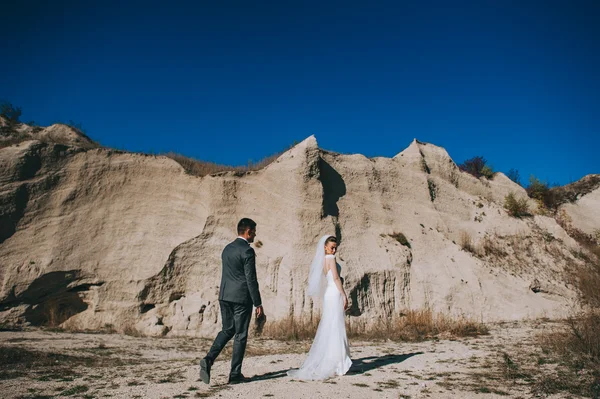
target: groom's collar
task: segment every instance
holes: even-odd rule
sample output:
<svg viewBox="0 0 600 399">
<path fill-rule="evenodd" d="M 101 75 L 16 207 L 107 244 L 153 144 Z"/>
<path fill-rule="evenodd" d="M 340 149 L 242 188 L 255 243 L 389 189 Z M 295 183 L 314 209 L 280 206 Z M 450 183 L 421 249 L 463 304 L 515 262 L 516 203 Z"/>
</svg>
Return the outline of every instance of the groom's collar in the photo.
<svg viewBox="0 0 600 399">
<path fill-rule="evenodd" d="M 248 240 L 243 237 L 239 236 L 236 238 L 244 240 L 247 244 L 248 242 Z"/>
</svg>

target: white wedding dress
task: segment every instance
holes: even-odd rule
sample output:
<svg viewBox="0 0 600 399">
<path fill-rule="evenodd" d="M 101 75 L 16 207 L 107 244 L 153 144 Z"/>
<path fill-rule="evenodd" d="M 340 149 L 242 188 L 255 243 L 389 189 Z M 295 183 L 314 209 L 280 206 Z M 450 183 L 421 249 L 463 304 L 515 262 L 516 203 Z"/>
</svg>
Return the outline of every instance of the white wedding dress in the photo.
<svg viewBox="0 0 600 399">
<path fill-rule="evenodd" d="M 306 359 L 300 369 L 287 371 L 289 376 L 301 380 L 324 380 L 332 377 L 346 374 L 352 364 L 349 354 L 349 347 L 346 332 L 344 315 L 343 298 L 335 284 L 331 269 L 326 274 L 326 287 L 323 298 L 323 306 L 321 318 L 313 343 Z M 335 263 L 339 274 L 341 270 L 340 264 Z M 335 255 L 325 255 L 326 259 Z"/>
</svg>

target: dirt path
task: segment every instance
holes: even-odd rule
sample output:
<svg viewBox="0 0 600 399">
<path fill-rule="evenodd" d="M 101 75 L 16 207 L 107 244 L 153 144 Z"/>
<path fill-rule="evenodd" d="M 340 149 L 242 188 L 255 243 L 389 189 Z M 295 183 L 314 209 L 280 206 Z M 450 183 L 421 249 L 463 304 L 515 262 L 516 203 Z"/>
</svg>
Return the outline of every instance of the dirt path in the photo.
<svg viewBox="0 0 600 399">
<path fill-rule="evenodd" d="M 0 377 L 0 391 L 3 398 L 52 398 L 69 397 L 94 398 L 183 398 L 206 397 L 237 398 L 255 397 L 294 398 L 363 398 L 367 397 L 390 398 L 533 398 L 532 390 L 534 379 L 529 372 L 508 377 L 507 370 L 519 362 L 535 364 L 542 354 L 535 342 L 537 333 L 546 328 L 557 328 L 555 323 L 528 322 L 490 326 L 490 335 L 474 338 L 435 340 L 418 343 L 370 342 L 352 342 L 351 354 L 354 364 L 348 375 L 323 382 L 302 382 L 287 378 L 286 371 L 300 365 L 309 346 L 308 342 L 290 343 L 254 339 L 250 342 L 243 372 L 254 380 L 250 383 L 232 386 L 226 384 L 230 352 L 230 345 L 213 367 L 211 386 L 207 386 L 198 380 L 198 362 L 211 343 L 207 340 L 192 338 L 138 338 L 112 334 L 78 334 L 42 331 L 0 332 L 0 344 L 4 350 L 23 351 L 11 367 L 4 365 Z M 26 360 L 28 351 L 37 351 L 30 361 Z M 552 365 L 545 365 L 549 373 Z M 566 397 L 559 394 L 548 397 Z"/>
</svg>

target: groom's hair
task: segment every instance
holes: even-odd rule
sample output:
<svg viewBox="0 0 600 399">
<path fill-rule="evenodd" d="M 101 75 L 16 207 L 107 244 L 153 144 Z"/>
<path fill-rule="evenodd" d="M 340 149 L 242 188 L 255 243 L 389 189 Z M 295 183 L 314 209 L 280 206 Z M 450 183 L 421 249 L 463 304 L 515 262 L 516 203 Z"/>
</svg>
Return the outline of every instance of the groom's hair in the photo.
<svg viewBox="0 0 600 399">
<path fill-rule="evenodd" d="M 337 241 L 336 237 L 332 236 L 331 236 L 327 238 L 325 244 L 326 246 L 329 242 L 333 242 L 337 243 Z"/>
<path fill-rule="evenodd" d="M 245 233 L 247 229 L 255 229 L 257 224 L 252 219 L 246 218 L 242 218 L 238 223 L 237 227 L 237 231 L 240 235 Z"/>
</svg>

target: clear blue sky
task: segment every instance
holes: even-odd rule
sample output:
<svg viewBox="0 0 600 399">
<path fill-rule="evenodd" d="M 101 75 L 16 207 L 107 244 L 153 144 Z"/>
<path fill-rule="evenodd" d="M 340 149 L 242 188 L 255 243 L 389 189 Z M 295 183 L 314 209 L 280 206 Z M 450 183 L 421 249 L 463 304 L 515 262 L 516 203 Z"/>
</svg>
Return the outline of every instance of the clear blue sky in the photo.
<svg viewBox="0 0 600 399">
<path fill-rule="evenodd" d="M 482 155 L 499 171 L 517 168 L 525 181 L 531 173 L 551 183 L 565 184 L 600 169 L 600 1 L 518 1 L 504 0 L 380 2 L 352 1 L 159 1 L 26 1 L 1 2 L 0 31 L 2 53 L 0 65 L 0 98 L 23 108 L 22 121 L 34 120 L 41 125 L 72 120 L 103 145 L 134 151 L 175 152 L 216 163 L 241 164 L 273 154 L 315 133 L 321 148 L 339 152 L 391 157 L 408 146 L 413 138 L 445 147 L 457 163 L 476 155 Z"/>
</svg>

